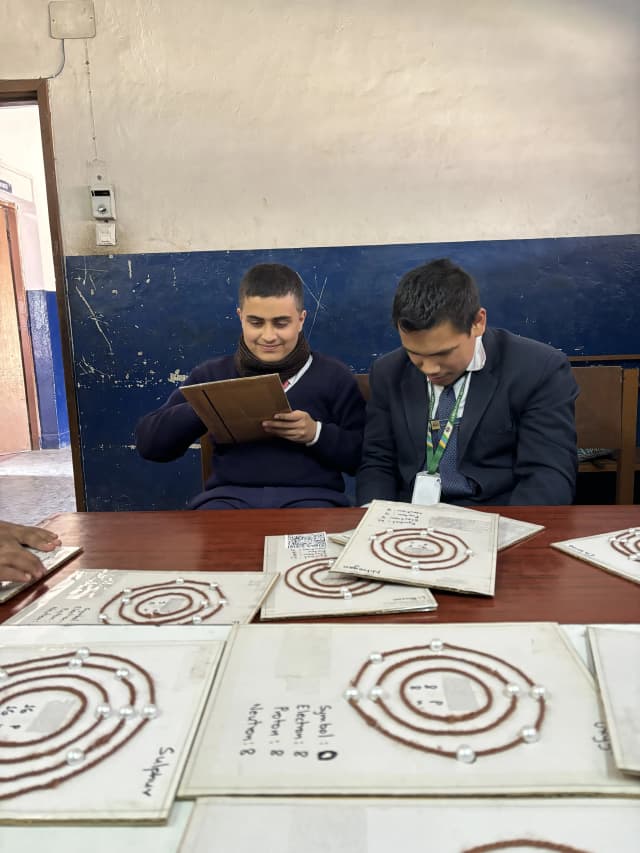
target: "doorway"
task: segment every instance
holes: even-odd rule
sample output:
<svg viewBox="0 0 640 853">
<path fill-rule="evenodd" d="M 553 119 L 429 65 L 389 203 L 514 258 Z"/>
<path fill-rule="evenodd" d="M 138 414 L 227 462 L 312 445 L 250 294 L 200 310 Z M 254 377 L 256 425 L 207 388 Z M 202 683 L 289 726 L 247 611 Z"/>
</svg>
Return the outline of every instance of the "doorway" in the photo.
<svg viewBox="0 0 640 853">
<path fill-rule="evenodd" d="M 0 438 L 0 453 L 70 447 L 77 508 L 84 511 L 86 505 L 82 472 L 62 244 L 47 80 L 21 81 L 0 81 L 0 390 L 4 408 L 2 421 L 11 425 Z M 20 162 L 22 142 L 16 146 L 19 134 L 5 131 L 13 124 L 2 125 L 2 114 L 24 117 L 30 113 L 35 122 L 35 133 L 27 142 L 39 153 L 43 191 L 41 199 L 36 198 L 32 170 Z"/>
<path fill-rule="evenodd" d="M 16 207 L 0 199 L 0 398 L 3 402 L 4 428 L 0 433 L 0 454 L 36 449 L 40 448 L 40 434 L 33 355 L 28 325 L 28 316 L 20 256 Z"/>
</svg>

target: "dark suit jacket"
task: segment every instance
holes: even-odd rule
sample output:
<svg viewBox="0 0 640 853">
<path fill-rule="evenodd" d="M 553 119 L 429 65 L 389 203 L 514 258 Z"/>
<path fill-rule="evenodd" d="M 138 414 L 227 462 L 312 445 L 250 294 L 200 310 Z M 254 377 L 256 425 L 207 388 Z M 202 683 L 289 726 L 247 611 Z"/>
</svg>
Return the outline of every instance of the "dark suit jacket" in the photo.
<svg viewBox="0 0 640 853">
<path fill-rule="evenodd" d="M 483 370 L 472 373 L 458 437 L 458 468 L 475 486 L 474 496 L 456 502 L 467 504 L 524 505 L 551 505 L 570 504 L 574 498 L 577 462 L 574 404 L 578 389 L 565 356 L 550 346 L 498 329 L 488 329 L 482 337 L 487 359 Z M 373 364 L 370 375 L 371 398 L 368 404 L 362 463 L 357 478 L 357 502 L 362 504 L 374 499 L 410 501 L 415 475 L 425 467 L 428 394 L 426 378 L 410 361 L 402 348 L 380 358 Z"/>
</svg>

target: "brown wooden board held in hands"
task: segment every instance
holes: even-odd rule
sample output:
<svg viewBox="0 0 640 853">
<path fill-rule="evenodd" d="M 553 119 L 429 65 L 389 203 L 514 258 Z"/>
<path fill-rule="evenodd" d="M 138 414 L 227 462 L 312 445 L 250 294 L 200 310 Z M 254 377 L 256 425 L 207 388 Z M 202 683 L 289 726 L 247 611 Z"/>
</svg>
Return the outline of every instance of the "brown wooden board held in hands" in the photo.
<svg viewBox="0 0 640 853">
<path fill-rule="evenodd" d="M 245 377 L 183 386 L 181 390 L 187 400 L 219 444 L 240 443 L 265 439 L 269 437 L 262 427 L 262 422 L 271 419 L 274 414 L 291 410 L 278 375 L 274 373 L 253 377 Z"/>
</svg>

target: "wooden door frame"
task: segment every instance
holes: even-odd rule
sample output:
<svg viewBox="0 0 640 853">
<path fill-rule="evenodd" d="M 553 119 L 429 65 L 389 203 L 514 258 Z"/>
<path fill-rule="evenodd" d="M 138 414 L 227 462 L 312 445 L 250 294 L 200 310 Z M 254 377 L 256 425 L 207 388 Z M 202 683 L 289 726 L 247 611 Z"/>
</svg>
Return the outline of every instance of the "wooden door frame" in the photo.
<svg viewBox="0 0 640 853">
<path fill-rule="evenodd" d="M 19 246 L 18 217 L 16 204 L 0 199 L 0 208 L 3 212 L 2 219 L 6 210 L 6 222 L 11 273 L 13 284 L 14 298 L 21 354 L 31 449 L 40 449 L 40 429 L 38 403 L 34 361 L 28 319 L 28 308 Z"/>
<path fill-rule="evenodd" d="M 76 504 L 79 511 L 86 511 L 86 503 L 81 451 L 79 423 L 75 387 L 72 350 L 62 234 L 56 178 L 52 125 L 47 80 L 43 79 L 0 81 L 0 104 L 24 105 L 29 104 L 37 105 L 39 112 L 49 222 L 50 228 L 58 314 L 60 329 L 66 399 L 68 413 Z"/>
</svg>

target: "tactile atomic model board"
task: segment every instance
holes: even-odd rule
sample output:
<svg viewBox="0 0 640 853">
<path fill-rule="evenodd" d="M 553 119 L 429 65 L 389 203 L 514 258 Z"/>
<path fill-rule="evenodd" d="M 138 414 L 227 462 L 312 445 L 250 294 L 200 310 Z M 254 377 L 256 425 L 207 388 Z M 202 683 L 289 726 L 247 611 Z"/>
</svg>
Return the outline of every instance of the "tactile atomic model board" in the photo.
<svg viewBox="0 0 640 853">
<path fill-rule="evenodd" d="M 585 561 L 597 567 L 618 575 L 636 583 L 640 583 L 640 526 L 592 536 L 573 539 L 552 543 L 552 547 Z"/>
<path fill-rule="evenodd" d="M 328 540 L 324 532 L 313 533 L 265 537 L 264 570 L 280 571 L 280 577 L 263 604 L 261 611 L 261 619 L 276 619 L 301 616 L 347 616 L 370 613 L 407 612 L 434 610 L 437 606 L 435 599 L 427 589 L 331 573 L 329 570 L 342 549 Z"/>
<path fill-rule="evenodd" d="M 530 538 L 543 530 L 544 526 L 500 515 L 498 522 L 498 531 L 497 550 L 501 551 Z M 486 518 L 486 514 L 464 507 L 460 507 L 453 505 L 439 505 L 446 509 L 448 515 L 454 513 L 469 517 L 477 516 Z M 347 530 L 340 533 L 328 533 L 328 540 L 340 545 L 346 545 L 355 530 Z"/>
<path fill-rule="evenodd" d="M 640 781 L 618 772 L 610 752 L 602 749 L 595 736 L 601 731 L 602 716 L 592 677 L 556 624 L 519 623 L 474 625 L 326 624 L 241 626 L 233 630 L 180 790 L 185 797 L 220 794 L 469 795 L 598 794 L 640 796 Z"/>
<path fill-rule="evenodd" d="M 40 850 L 49 853 L 115 853 L 176 853 L 183 837 L 194 805 L 192 801 L 175 801 L 166 822 L 149 824 L 95 823 L 67 825 L 60 823 L 4 825 L 1 830 L 2 849 L 11 853 L 33 853 Z"/>
<path fill-rule="evenodd" d="M 165 820 L 224 644 L 194 641 L 110 643 L 106 640 L 89 645 L 3 645 L 0 651 L 0 821 L 90 821 Z"/>
<path fill-rule="evenodd" d="M 607 627 L 592 626 L 587 629 L 597 680 L 604 709 L 609 739 L 617 767 L 627 772 L 640 774 L 640 625 Z"/>
<path fill-rule="evenodd" d="M 420 800 L 335 798 L 331 800 L 303 798 L 298 799 L 204 798 L 196 803 L 179 853 L 211 853 L 230 849 L 237 853 L 293 853 L 330 850 L 334 853 L 384 853 L 398 849 L 406 853 L 489 853 L 494 850 L 509 853 L 611 853 L 636 853 L 640 827 L 640 810 L 636 801 L 617 798 L 545 798 L 534 799 L 509 798 L 495 799 L 424 799 Z"/>
<path fill-rule="evenodd" d="M 373 501 L 330 571 L 334 571 L 380 581 L 387 581 L 467 593 L 481 594 L 490 596 L 494 594 L 498 527 L 498 515 L 474 513 L 470 516 L 448 511 L 446 505 L 424 506 L 384 501 Z"/>
<path fill-rule="evenodd" d="M 251 620 L 277 576 L 271 573 L 249 572 L 196 572 L 102 570 L 78 570 L 7 621 L 13 624 L 53 624 L 156 625 L 243 624 Z"/>
</svg>

